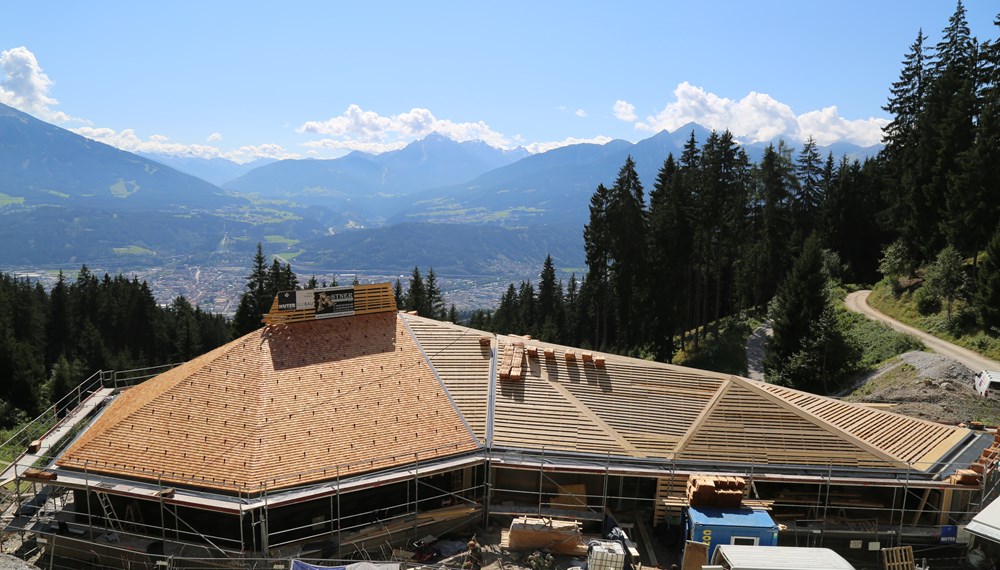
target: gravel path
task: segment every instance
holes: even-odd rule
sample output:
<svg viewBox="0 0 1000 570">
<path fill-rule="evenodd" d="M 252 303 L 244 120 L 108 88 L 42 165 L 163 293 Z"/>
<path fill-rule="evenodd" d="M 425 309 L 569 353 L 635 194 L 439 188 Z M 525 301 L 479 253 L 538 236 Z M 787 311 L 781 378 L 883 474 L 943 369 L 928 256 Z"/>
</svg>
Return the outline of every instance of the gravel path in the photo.
<svg viewBox="0 0 1000 570">
<path fill-rule="evenodd" d="M 880 312 L 868 305 L 867 300 L 871 290 L 861 290 L 849 294 L 845 300 L 845 304 L 849 310 L 863 314 L 875 320 L 880 321 L 897 330 L 911 335 L 920 339 L 932 351 L 958 361 L 977 373 L 982 370 L 1000 370 L 1000 363 L 982 356 L 972 351 L 948 342 L 902 323 Z"/>
<path fill-rule="evenodd" d="M 764 381 L 765 379 L 763 364 L 766 340 L 773 334 L 770 321 L 766 321 L 758 326 L 748 338 L 746 344 L 747 363 L 748 377 L 753 380 Z"/>
</svg>

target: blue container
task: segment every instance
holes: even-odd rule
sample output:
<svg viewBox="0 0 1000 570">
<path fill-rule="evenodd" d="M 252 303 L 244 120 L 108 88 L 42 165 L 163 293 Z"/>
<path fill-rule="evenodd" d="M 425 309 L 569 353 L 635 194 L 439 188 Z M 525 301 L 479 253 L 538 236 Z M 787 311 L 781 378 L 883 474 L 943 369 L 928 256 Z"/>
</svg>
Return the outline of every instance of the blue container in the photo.
<svg viewBox="0 0 1000 570">
<path fill-rule="evenodd" d="M 779 528 L 766 511 L 747 508 L 727 509 L 704 507 L 700 508 L 688 507 L 688 540 L 709 544 L 708 560 L 712 560 L 717 544 L 734 544 L 768 546 L 777 546 Z"/>
</svg>

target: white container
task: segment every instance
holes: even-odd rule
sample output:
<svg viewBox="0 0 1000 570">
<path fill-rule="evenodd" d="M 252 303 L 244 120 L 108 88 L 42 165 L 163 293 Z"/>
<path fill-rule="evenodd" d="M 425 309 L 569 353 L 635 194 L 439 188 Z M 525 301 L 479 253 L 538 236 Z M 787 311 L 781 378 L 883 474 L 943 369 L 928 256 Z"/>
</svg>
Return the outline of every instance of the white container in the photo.
<svg viewBox="0 0 1000 570">
<path fill-rule="evenodd" d="M 590 542 L 587 570 L 622 570 L 626 556 L 624 549 L 620 542 L 614 541 L 595 540 Z"/>
</svg>

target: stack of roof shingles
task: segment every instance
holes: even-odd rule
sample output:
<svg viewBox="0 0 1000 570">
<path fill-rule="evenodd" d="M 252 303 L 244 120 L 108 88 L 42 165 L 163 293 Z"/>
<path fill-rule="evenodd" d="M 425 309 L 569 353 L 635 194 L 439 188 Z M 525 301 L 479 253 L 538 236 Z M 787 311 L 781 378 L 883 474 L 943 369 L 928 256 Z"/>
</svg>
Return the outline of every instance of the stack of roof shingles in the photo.
<svg viewBox="0 0 1000 570">
<path fill-rule="evenodd" d="M 687 492 L 688 501 L 691 506 L 698 507 L 740 508 L 744 495 L 745 481 L 742 477 L 725 476 L 693 475 L 688 479 Z"/>
</svg>

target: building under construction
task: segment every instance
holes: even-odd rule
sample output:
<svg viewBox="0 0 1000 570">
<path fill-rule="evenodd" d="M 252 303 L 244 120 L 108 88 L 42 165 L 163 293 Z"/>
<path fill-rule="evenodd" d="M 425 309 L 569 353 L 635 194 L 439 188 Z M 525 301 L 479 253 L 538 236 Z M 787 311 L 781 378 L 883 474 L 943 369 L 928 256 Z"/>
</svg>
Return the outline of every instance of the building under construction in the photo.
<svg viewBox="0 0 1000 570">
<path fill-rule="evenodd" d="M 502 516 L 522 515 L 600 521 L 611 511 L 621 524 L 668 538 L 681 525 L 691 480 L 742 478 L 738 503 L 767 511 L 785 528 L 781 541 L 797 544 L 890 544 L 948 541 L 952 527 L 965 523 L 992 494 L 999 443 L 992 432 L 938 424 L 734 376 L 543 343 L 517 335 L 497 335 L 397 311 L 388 283 L 279 294 L 262 328 L 184 364 L 137 382 L 104 372 L 83 385 L 61 412 L 40 423 L 45 433 L 24 432 L 6 444 L 20 453 L 2 474 L 7 501 L 15 503 L 4 529 L 54 539 L 61 554 L 106 562 L 123 548 L 139 556 L 218 559 L 310 557 L 343 559 L 364 551 L 385 559 L 396 546 Z"/>
</svg>

